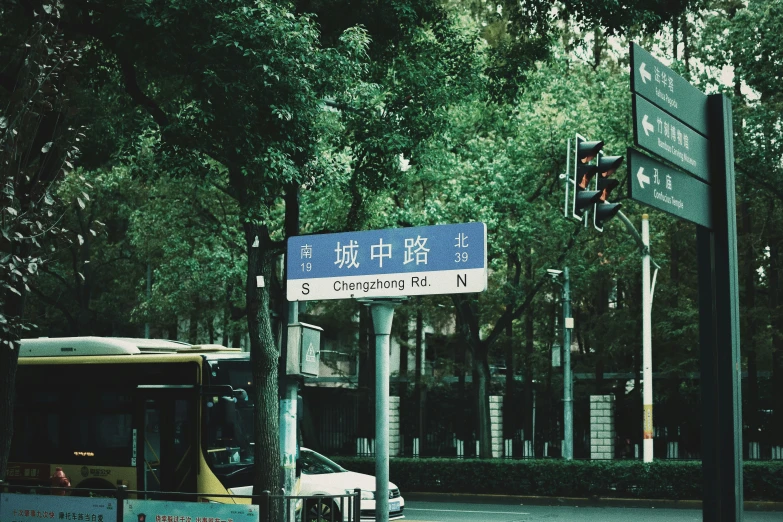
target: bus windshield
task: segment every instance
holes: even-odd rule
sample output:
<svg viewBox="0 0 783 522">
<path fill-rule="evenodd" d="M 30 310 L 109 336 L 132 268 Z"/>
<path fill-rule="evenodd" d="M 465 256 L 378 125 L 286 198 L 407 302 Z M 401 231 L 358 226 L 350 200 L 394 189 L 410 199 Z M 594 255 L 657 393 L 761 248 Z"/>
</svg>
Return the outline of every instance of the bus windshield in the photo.
<svg viewBox="0 0 783 522">
<path fill-rule="evenodd" d="M 214 472 L 227 488 L 247 485 L 251 483 L 252 466 L 254 461 L 254 411 L 252 378 L 248 360 L 236 361 L 210 361 L 211 378 L 211 391 L 204 396 L 206 431 L 206 449 L 208 461 Z"/>
</svg>

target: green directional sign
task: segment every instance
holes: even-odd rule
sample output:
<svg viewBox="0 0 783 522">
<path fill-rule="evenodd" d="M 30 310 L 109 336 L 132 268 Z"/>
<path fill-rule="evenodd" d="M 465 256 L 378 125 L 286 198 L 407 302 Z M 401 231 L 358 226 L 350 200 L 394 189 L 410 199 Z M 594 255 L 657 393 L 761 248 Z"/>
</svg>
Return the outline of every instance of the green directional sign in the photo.
<svg viewBox="0 0 783 522">
<path fill-rule="evenodd" d="M 634 200 L 667 212 L 675 216 L 708 228 L 712 228 L 712 206 L 711 202 L 712 190 L 710 186 L 687 174 L 675 169 L 636 151 L 628 147 L 627 155 L 629 179 L 629 196 Z"/>
<path fill-rule="evenodd" d="M 638 94 L 705 136 L 708 134 L 707 117 L 707 96 L 635 43 L 631 43 L 631 91 Z"/>
<path fill-rule="evenodd" d="M 708 160 L 709 148 L 708 140 L 686 125 L 638 95 L 633 95 L 634 141 L 636 145 L 651 153 L 669 161 L 706 182 L 710 183 L 710 177 Z"/>
</svg>

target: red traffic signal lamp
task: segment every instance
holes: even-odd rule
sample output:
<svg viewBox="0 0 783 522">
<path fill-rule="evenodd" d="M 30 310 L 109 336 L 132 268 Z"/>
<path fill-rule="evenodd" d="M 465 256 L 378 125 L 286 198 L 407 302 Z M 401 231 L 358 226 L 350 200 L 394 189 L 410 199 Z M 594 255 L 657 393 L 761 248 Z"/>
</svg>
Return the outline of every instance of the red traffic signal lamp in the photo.
<svg viewBox="0 0 783 522">
<path fill-rule="evenodd" d="M 603 224 L 614 217 L 623 205 L 617 203 L 612 203 L 608 201 L 609 193 L 619 185 L 619 181 L 611 177 L 616 171 L 622 163 L 624 158 L 621 156 L 606 156 L 599 153 L 596 170 L 597 172 L 597 178 L 596 187 L 599 193 L 598 201 L 595 204 L 593 215 L 594 226 L 598 231 L 603 231 Z"/>
</svg>

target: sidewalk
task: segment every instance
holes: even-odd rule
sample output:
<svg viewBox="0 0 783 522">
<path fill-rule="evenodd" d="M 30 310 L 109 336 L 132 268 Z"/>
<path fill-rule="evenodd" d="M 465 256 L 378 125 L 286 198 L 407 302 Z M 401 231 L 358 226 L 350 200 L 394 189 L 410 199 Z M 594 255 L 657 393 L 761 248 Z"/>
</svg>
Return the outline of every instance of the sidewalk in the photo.
<svg viewBox="0 0 783 522">
<path fill-rule="evenodd" d="M 404 499 L 427 501 L 468 501 L 476 503 L 487 502 L 507 502 L 522 505 L 538 505 L 553 506 L 557 505 L 570 506 L 619 507 L 663 508 L 670 509 L 702 509 L 702 500 L 635 499 L 623 498 L 589 498 L 567 497 L 523 496 L 478 494 L 449 493 L 403 492 Z M 744 511 L 758 511 L 783 512 L 783 502 L 744 501 Z"/>
</svg>

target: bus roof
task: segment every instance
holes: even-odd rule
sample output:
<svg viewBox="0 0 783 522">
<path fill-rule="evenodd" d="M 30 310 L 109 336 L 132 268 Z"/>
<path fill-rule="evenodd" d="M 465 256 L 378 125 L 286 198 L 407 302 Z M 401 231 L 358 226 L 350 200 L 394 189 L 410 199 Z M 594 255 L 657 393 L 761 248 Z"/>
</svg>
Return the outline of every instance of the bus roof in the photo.
<svg viewBox="0 0 783 522">
<path fill-rule="evenodd" d="M 45 338 L 22 339 L 19 355 L 21 357 L 87 356 L 116 355 L 132 355 L 146 353 L 237 353 L 242 351 L 238 348 L 229 348 L 218 345 L 209 344 L 205 345 L 191 345 L 187 343 L 162 339 L 146 339 L 84 336 L 80 337 Z"/>
</svg>

